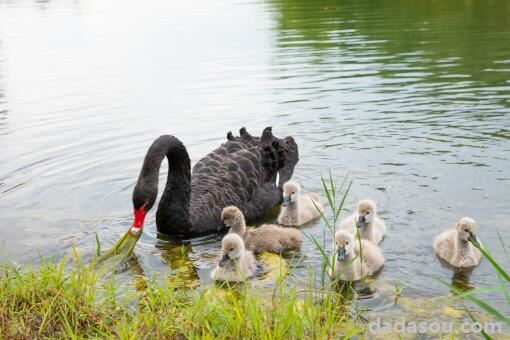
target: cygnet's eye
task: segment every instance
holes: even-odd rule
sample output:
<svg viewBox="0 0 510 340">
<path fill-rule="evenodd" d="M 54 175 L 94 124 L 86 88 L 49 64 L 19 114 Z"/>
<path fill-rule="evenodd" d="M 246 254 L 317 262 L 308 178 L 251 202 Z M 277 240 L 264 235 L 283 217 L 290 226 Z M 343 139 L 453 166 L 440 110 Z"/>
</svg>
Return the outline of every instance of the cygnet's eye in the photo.
<svg viewBox="0 0 510 340">
<path fill-rule="evenodd" d="M 466 232 L 468 232 L 468 230 L 466 229 L 463 230 Z"/>
<path fill-rule="evenodd" d="M 295 194 L 295 192 L 292 192 L 292 194 Z"/>
<path fill-rule="evenodd" d="M 345 244 L 348 245 L 349 243 L 347 240 Z"/>
<path fill-rule="evenodd" d="M 233 251 L 234 249 L 235 248 L 231 248 L 230 251 Z"/>
</svg>

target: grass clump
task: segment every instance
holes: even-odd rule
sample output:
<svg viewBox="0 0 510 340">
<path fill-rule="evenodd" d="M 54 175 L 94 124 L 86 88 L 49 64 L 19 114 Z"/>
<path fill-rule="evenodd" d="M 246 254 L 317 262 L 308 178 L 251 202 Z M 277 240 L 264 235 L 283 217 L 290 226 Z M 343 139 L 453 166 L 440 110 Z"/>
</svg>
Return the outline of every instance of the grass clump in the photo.
<svg viewBox="0 0 510 340">
<path fill-rule="evenodd" d="M 331 292 L 321 293 L 308 288 L 301 291 L 286 288 L 285 277 L 279 280 L 271 295 L 267 297 L 253 293 L 248 285 L 242 284 L 231 287 L 204 287 L 196 291 L 178 288 L 178 278 L 168 278 L 161 284 L 153 280 L 137 290 L 130 286 L 121 287 L 114 280 L 114 274 L 105 282 L 93 267 L 84 265 L 78 259 L 65 273 L 63 260 L 58 263 L 51 261 L 41 263 L 37 269 L 21 269 L 12 264 L 2 265 L 0 273 L 0 338 L 54 338 L 113 337 L 126 339 L 139 338 L 195 338 L 199 337 L 214 338 L 311 338 L 347 337 L 362 332 L 362 328 L 349 320 L 340 295 Z"/>
</svg>

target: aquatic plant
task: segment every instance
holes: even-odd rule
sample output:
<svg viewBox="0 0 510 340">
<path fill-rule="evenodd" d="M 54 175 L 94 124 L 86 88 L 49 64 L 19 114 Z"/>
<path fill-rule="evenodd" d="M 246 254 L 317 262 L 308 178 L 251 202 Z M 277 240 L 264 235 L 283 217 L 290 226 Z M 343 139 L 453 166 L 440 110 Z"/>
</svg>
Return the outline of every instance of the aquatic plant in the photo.
<svg viewBox="0 0 510 340">
<path fill-rule="evenodd" d="M 322 244 L 313 236 L 305 232 L 305 236 L 310 240 L 321 255 L 323 259 L 323 263 L 321 273 L 321 283 L 323 288 L 325 284 L 325 278 L 328 271 L 334 272 L 334 268 L 335 262 L 328 256 L 328 252 L 326 244 L 327 239 L 333 240 L 336 232 L 336 226 L 339 219 L 344 204 L 352 184 L 352 179 L 349 183 L 343 194 L 341 194 L 348 179 L 347 174 L 344 178 L 339 188 L 337 186 L 330 171 L 328 180 L 321 176 L 323 191 L 327 199 L 327 207 L 331 212 L 332 216 L 332 220 L 329 220 L 325 213 L 325 210 L 319 207 L 312 201 L 320 215 L 321 220 L 324 222 L 323 235 L 323 240 Z M 360 236 L 358 231 L 358 241 L 360 241 Z M 325 234 L 329 233 L 328 236 Z M 352 261 L 356 259 L 355 257 Z"/>
</svg>

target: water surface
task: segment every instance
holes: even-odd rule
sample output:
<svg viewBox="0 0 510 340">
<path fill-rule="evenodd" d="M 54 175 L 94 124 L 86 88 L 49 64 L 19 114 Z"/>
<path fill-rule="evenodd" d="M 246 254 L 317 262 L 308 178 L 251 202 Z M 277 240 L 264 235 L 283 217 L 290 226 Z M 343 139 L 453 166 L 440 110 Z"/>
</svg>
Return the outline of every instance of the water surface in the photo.
<svg viewBox="0 0 510 340">
<path fill-rule="evenodd" d="M 300 147 L 300 160 L 294 175 L 306 190 L 321 191 L 320 176 L 332 171 L 340 182 L 347 173 L 354 180 L 344 213 L 351 212 L 357 200 L 368 197 L 378 201 L 380 214 L 388 226 L 388 234 L 381 246 L 388 262 L 363 303 L 375 310 L 398 311 L 385 297 L 396 279 L 405 285 L 404 296 L 412 299 L 435 298 L 449 294 L 447 289 L 431 277 L 452 281 L 452 271 L 442 267 L 432 253 L 432 237 L 466 214 L 479 222 L 479 237 L 494 250 L 498 259 L 505 260 L 495 228 L 506 241 L 510 239 L 508 220 L 510 183 L 509 160 L 510 142 L 510 4 L 506 1 L 303 1 L 290 0 L 248 1 L 226 0 L 195 3 L 157 0 L 147 3 L 132 1 L 0 1 L 0 171 L 1 257 L 24 263 L 36 263 L 41 255 L 60 257 L 75 243 L 86 257 L 91 255 L 95 231 L 106 244 L 113 243 L 132 221 L 131 195 L 146 149 L 159 134 L 174 134 L 184 142 L 194 163 L 225 140 L 226 132 L 245 126 L 255 135 L 271 125 L 276 136 L 294 135 Z M 127 265 L 121 277 L 128 283 L 137 275 L 180 274 L 186 286 L 209 285 L 208 275 L 220 245 L 220 234 L 180 242 L 157 235 L 152 213 L 136 250 L 136 258 Z M 308 240 L 300 253 L 285 256 L 290 265 L 298 266 L 290 281 L 298 287 L 306 282 L 308 269 L 318 267 L 322 259 Z M 472 286 L 485 286 L 495 282 L 490 265 L 485 261 L 467 279 Z M 322 240 L 324 226 L 320 222 L 304 231 Z M 252 283 L 258 287 L 272 286 L 271 277 L 263 276 Z"/>
</svg>

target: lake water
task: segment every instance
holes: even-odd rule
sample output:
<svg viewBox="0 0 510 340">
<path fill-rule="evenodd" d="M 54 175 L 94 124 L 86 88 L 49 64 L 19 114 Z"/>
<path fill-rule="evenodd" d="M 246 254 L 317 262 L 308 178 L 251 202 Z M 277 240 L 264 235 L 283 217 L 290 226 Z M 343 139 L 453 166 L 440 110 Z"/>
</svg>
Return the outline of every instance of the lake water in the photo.
<svg viewBox="0 0 510 340">
<path fill-rule="evenodd" d="M 439 264 L 432 251 L 432 237 L 467 214 L 478 221 L 480 238 L 492 249 L 498 259 L 506 262 L 496 229 L 510 247 L 510 161 L 510 3 L 506 1 L 283 1 L 243 1 L 231 0 L 192 2 L 157 0 L 146 3 L 122 0 L 58 1 L 0 1 L 0 256 L 22 263 L 38 263 L 40 256 L 62 257 L 75 244 L 87 258 L 91 256 L 96 231 L 104 244 L 112 244 L 132 221 L 131 194 L 147 148 L 159 134 L 174 134 L 184 142 L 194 163 L 225 140 L 227 131 L 246 126 L 252 134 L 259 134 L 265 126 L 272 126 L 276 136 L 294 136 L 300 147 L 300 160 L 294 175 L 307 191 L 321 191 L 320 176 L 331 172 L 341 181 L 346 174 L 354 181 L 346 206 L 348 214 L 359 199 L 371 197 L 379 204 L 380 215 L 388 224 L 388 234 L 381 246 L 388 262 L 364 301 L 369 308 L 388 313 L 402 309 L 386 301 L 394 281 L 401 281 L 408 301 L 423 301 L 447 295 L 450 290 L 432 278 L 452 281 L 452 272 Z M 180 274 L 187 285 L 210 285 L 209 271 L 220 246 L 221 235 L 212 235 L 182 242 L 157 236 L 152 210 L 132 260 L 121 275 L 127 283 L 138 275 Z M 304 242 L 299 261 L 286 255 L 288 263 L 297 267 L 290 282 L 298 287 L 307 281 L 308 268 L 318 268 L 322 258 L 309 241 Z M 467 279 L 472 286 L 486 286 L 496 282 L 490 265 L 485 260 Z M 322 240 L 324 226 L 320 222 L 304 231 Z M 252 281 L 258 287 L 272 286 L 271 279 L 266 276 Z"/>
</svg>

